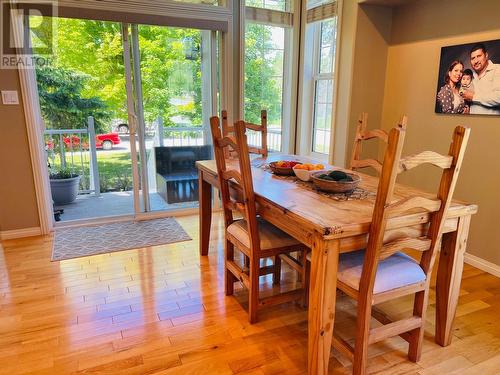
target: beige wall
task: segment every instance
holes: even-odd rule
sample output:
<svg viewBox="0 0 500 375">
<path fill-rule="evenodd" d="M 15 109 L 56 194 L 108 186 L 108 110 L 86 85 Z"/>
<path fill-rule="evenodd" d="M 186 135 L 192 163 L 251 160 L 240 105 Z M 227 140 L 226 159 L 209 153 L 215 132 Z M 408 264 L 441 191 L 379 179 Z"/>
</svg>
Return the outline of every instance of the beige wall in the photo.
<svg viewBox="0 0 500 375">
<path fill-rule="evenodd" d="M 355 47 L 358 7 L 357 1 L 341 1 L 341 16 L 339 19 L 339 39 L 337 75 L 337 90 L 340 94 L 336 98 L 335 106 L 334 110 L 335 126 L 333 138 L 333 155 L 330 155 L 330 163 L 337 165 L 345 165 L 347 134 L 350 128 L 345 124 L 349 124 L 351 96 L 352 88 L 353 67 Z"/>
<path fill-rule="evenodd" d="M 17 90 L 19 94 L 20 105 L 12 105 L 6 106 L 0 103 L 0 230 L 3 231 L 35 227 L 39 226 L 38 214 L 32 169 L 29 151 L 27 135 L 18 74 L 17 70 L 10 70 L 0 69 L 0 90 Z"/>
<path fill-rule="evenodd" d="M 388 54 L 382 121 L 384 128 L 388 129 L 395 125 L 401 113 L 407 113 L 409 121 L 404 151 L 405 154 L 431 149 L 447 152 L 453 128 L 459 124 L 468 126 L 472 129 L 471 136 L 463 167 L 455 194 L 456 198 L 479 204 L 479 212 L 472 220 L 468 252 L 500 266 L 500 231 L 497 224 L 500 219 L 500 176 L 498 164 L 500 160 L 500 118 L 483 116 L 458 116 L 435 114 L 434 109 L 440 50 L 442 46 L 494 39 L 500 39 L 500 1 L 483 1 L 453 0 L 451 1 L 421 1 L 395 9 L 394 13 L 391 44 Z M 436 189 L 438 176 L 436 168 L 412 171 L 403 181 L 429 189 Z"/>
<path fill-rule="evenodd" d="M 369 114 L 368 128 L 379 128 L 381 125 L 384 94 L 383 90 L 386 77 L 387 58 L 392 22 L 392 8 L 371 5 L 360 5 L 358 9 L 353 71 L 351 103 L 349 119 L 350 128 L 348 132 L 346 152 L 346 165 L 350 161 L 352 149 L 352 142 L 354 138 L 357 123 L 360 113 L 365 112 Z M 375 139 L 366 142 L 363 146 L 363 155 L 370 158 L 377 157 L 378 149 L 378 144 Z"/>
<path fill-rule="evenodd" d="M 380 127 L 383 99 L 383 90 L 386 68 L 388 48 L 388 42 L 390 38 L 392 19 L 392 9 L 382 6 L 362 4 L 366 0 L 344 0 L 342 4 L 339 37 L 339 61 L 337 82 L 338 92 L 335 109 L 335 117 L 334 148 L 331 162 L 336 165 L 346 166 L 350 159 L 353 139 L 358 118 L 361 111 L 370 113 L 369 128 Z M 374 143 L 364 146 L 364 154 L 371 157 L 377 153 L 377 145 Z"/>
</svg>

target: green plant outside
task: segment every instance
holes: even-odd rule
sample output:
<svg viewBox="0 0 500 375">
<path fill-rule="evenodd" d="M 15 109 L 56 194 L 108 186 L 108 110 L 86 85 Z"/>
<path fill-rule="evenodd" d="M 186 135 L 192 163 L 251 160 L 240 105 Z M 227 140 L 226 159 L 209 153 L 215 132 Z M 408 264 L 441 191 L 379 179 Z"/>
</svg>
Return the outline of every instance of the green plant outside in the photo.
<svg viewBox="0 0 500 375">
<path fill-rule="evenodd" d="M 76 173 L 75 173 L 69 169 L 65 168 L 64 169 L 60 169 L 59 171 L 51 173 L 49 174 L 50 179 L 68 179 L 76 177 L 80 174 Z"/>
<path fill-rule="evenodd" d="M 132 191 L 132 173 L 130 152 L 124 152 L 105 152 L 99 153 L 97 162 L 99 172 L 101 192 L 122 191 Z M 74 165 L 73 169 L 66 169 L 67 171 L 81 175 L 80 189 L 87 190 L 90 188 L 90 181 L 89 176 L 90 172 L 89 165 L 89 157 L 88 153 L 76 153 L 72 156 L 70 153 L 66 153 L 66 164 L 69 166 Z M 58 171 L 61 167 L 61 160 L 58 153 L 53 160 L 53 164 L 52 169 Z"/>
</svg>

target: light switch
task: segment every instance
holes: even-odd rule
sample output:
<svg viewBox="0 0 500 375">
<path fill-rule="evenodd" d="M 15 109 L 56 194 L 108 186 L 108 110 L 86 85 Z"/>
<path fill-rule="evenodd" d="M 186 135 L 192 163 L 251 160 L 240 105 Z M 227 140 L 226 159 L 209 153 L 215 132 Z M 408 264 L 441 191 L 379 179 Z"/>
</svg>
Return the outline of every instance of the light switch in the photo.
<svg viewBox="0 0 500 375">
<path fill-rule="evenodd" d="M 2 102 L 5 105 L 18 105 L 19 103 L 18 92 L 16 91 L 7 91 L 3 90 L 2 92 L 1 90 Z"/>
</svg>

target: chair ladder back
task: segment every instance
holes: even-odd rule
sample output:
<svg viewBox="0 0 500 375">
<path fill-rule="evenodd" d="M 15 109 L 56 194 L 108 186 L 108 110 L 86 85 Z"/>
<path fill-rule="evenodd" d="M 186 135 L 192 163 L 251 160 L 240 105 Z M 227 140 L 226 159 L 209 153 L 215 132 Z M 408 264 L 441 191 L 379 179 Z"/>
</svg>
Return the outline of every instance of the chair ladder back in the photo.
<svg viewBox="0 0 500 375">
<path fill-rule="evenodd" d="M 362 149 L 362 136 L 366 130 L 368 118 L 368 113 L 362 113 L 359 118 L 355 136 L 353 148 L 350 162 L 349 169 L 361 168 L 355 165 L 360 161 Z"/>
<path fill-rule="evenodd" d="M 245 128 L 245 123 L 242 121 L 237 122 L 234 127 L 234 136 L 223 136 L 221 131 L 219 117 L 212 117 L 210 120 L 216 163 L 224 213 L 225 225 L 226 228 L 234 222 L 233 211 L 236 210 L 242 214 L 247 223 L 251 248 L 260 251 L 260 242 L 256 218 L 256 210 L 248 148 L 246 141 Z M 231 196 L 230 183 L 231 179 L 235 180 L 241 187 L 243 195 L 242 202 L 234 201 Z M 234 162 L 234 158 L 226 158 L 226 154 L 237 154 L 239 169 L 228 169 L 226 160 Z"/>
<path fill-rule="evenodd" d="M 397 201 L 390 204 L 387 208 L 387 213 L 389 218 L 395 216 L 399 215 L 412 210 L 416 208 L 424 209 L 429 212 L 434 212 L 439 210 L 441 206 L 441 201 L 438 199 L 433 199 L 420 196 L 410 196 Z"/>
<path fill-rule="evenodd" d="M 450 144 L 449 155 L 453 157 L 451 164 L 448 168 L 444 168 L 440 182 L 437 196 L 442 202 L 440 209 L 432 215 L 428 231 L 427 236 L 431 241 L 430 250 L 423 253 L 420 262 L 420 266 L 426 275 L 427 283 L 427 289 L 430 282 L 432 270 L 434 265 L 438 246 L 440 246 L 443 229 L 448 209 L 449 209 L 467 145 L 470 134 L 470 129 L 462 126 L 457 126 L 454 131 L 451 146 Z M 428 301 L 428 293 L 421 292 L 415 294 L 413 313 L 414 316 L 421 316 L 425 321 L 425 312 Z M 413 348 L 414 355 L 412 352 L 412 339 L 410 343 L 409 355 L 418 359 L 420 352 L 417 348 Z M 419 336 L 420 348 L 423 338 L 423 329 Z"/>
<path fill-rule="evenodd" d="M 369 234 L 362 273 L 360 281 L 360 297 L 358 303 L 367 305 L 371 303 L 373 292 L 373 288 L 379 260 L 382 249 L 387 219 L 387 212 L 386 208 L 392 200 L 396 180 L 398 172 L 399 161 L 401 157 L 405 134 L 405 126 L 398 126 L 390 130 L 388 137 L 388 145 L 385 153 L 382 171 L 379 181 Z"/>
<path fill-rule="evenodd" d="M 250 159 L 246 134 L 246 123 L 243 121 L 238 121 L 235 125 L 235 134 L 237 144 L 240 150 L 239 159 L 240 171 L 242 179 L 241 185 L 242 187 L 246 215 L 245 215 L 250 243 L 250 249 L 251 253 L 260 253 L 260 239 L 257 220 L 257 213 L 255 201 L 255 196 L 253 186 L 251 167 Z"/>
<path fill-rule="evenodd" d="M 424 252 L 429 250 L 431 246 L 432 242 L 429 238 L 425 237 L 412 237 L 408 236 L 406 237 L 402 237 L 382 245 L 379 255 L 379 259 L 382 260 L 387 258 L 399 251 L 407 249 L 419 251 Z"/>
<path fill-rule="evenodd" d="M 261 153 L 262 157 L 267 158 L 268 154 L 267 133 L 268 135 L 267 124 L 267 111 L 262 109 L 261 114 L 261 123 L 257 130 L 261 132 L 261 147 L 256 149 L 257 153 Z M 257 129 L 252 129 L 255 130 Z"/>
<path fill-rule="evenodd" d="M 442 155 L 437 153 L 433 151 L 425 151 L 418 154 L 409 156 L 401 159 L 399 167 L 399 171 L 400 173 L 414 168 L 420 165 L 425 164 L 430 164 L 434 165 L 443 169 L 449 168 L 452 164 L 453 159 L 451 155 Z"/>
<path fill-rule="evenodd" d="M 436 248 L 439 244 L 442 233 L 447 211 L 450 204 L 469 135 L 470 130 L 462 127 L 457 127 L 454 132 L 452 143 L 450 147 L 449 155 L 441 155 L 432 151 L 425 151 L 416 155 L 399 159 L 397 174 L 399 174 L 423 164 L 431 164 L 443 168 L 437 199 L 433 199 L 420 196 L 412 196 L 401 199 L 386 206 L 386 219 L 406 213 L 416 209 L 424 209 L 431 214 L 429 228 L 426 236 L 422 237 L 407 236 L 398 238 L 389 242 L 383 243 L 379 256 L 380 261 L 402 250 L 422 251 L 421 266 L 426 276 L 432 269 Z"/>
<path fill-rule="evenodd" d="M 222 110 L 221 114 L 222 120 L 222 134 L 224 137 L 227 136 L 232 135 L 234 131 L 234 127 L 233 126 L 229 126 L 228 121 L 228 115 L 226 110 Z"/>
<path fill-rule="evenodd" d="M 223 177 L 228 170 L 226 166 L 226 158 L 225 156 L 226 152 L 229 148 L 229 144 L 223 147 L 222 142 L 225 137 L 222 136 L 219 126 L 219 117 L 210 117 L 210 123 L 215 157 L 217 168 L 217 173 L 220 186 L 220 190 L 223 208 L 225 225 L 226 228 L 233 223 L 233 211 L 231 207 L 232 201 L 230 193 L 228 180 Z"/>
<path fill-rule="evenodd" d="M 388 141 L 388 133 L 381 129 L 367 130 L 368 118 L 367 113 L 362 113 L 358 121 L 358 125 L 356 131 L 352 154 L 349 167 L 352 170 L 370 167 L 374 169 L 380 176 L 382 169 L 382 163 L 375 159 L 361 159 L 362 149 L 362 142 L 370 139 L 377 138 L 386 144 Z M 397 127 L 406 128 L 407 121 L 407 117 L 403 115 Z"/>
<path fill-rule="evenodd" d="M 452 158 L 451 165 L 443 170 L 439 186 L 437 197 L 441 202 L 441 206 L 439 210 L 434 213 L 431 218 L 427 237 L 432 241 L 430 251 L 423 254 L 420 265 L 426 274 L 431 273 L 437 251 L 437 248 L 440 244 L 441 237 L 448 210 L 450 206 L 462 164 L 466 148 L 470 134 L 470 129 L 462 126 L 457 126 L 454 131 L 448 155 Z"/>
<path fill-rule="evenodd" d="M 225 137 L 232 135 L 234 132 L 234 128 L 233 126 L 229 126 L 228 119 L 228 115 L 226 110 L 222 110 L 221 114 L 222 124 L 222 136 Z M 230 150 L 231 149 L 226 148 L 224 150 L 226 160 L 232 156 Z"/>
<path fill-rule="evenodd" d="M 254 154 L 258 154 L 265 158 L 268 156 L 268 149 L 267 136 L 268 132 L 267 127 L 267 111 L 262 109 L 261 114 L 261 125 L 245 122 L 245 125 L 247 129 L 255 131 L 261 133 L 261 147 L 252 146 L 248 146 L 248 151 Z M 224 110 L 222 112 L 222 132 L 224 137 L 230 135 L 234 135 L 235 131 L 235 126 L 229 126 L 227 112 L 228 111 Z M 229 149 L 226 152 L 226 158 L 229 158 L 230 156 L 234 157 L 234 155 L 229 154 Z"/>
</svg>

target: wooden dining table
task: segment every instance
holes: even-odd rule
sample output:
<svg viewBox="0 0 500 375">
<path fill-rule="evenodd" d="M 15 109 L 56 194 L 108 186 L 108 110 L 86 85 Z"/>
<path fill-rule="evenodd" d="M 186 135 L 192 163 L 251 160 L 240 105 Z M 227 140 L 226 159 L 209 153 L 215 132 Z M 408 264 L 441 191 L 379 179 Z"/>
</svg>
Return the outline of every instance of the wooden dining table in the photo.
<svg viewBox="0 0 500 375">
<path fill-rule="evenodd" d="M 266 167 L 269 162 L 279 160 L 310 161 L 298 156 L 271 153 L 267 159 L 256 159 L 252 161 L 252 178 L 259 215 L 312 249 L 308 320 L 308 374 L 327 374 L 330 355 L 335 313 L 337 271 L 339 254 L 364 248 L 372 217 L 378 178 L 360 173 L 361 179 L 360 188 L 351 195 L 328 195 L 317 192 L 306 183 L 300 182 L 294 177 L 275 176 Z M 451 343 L 453 322 L 458 300 L 464 258 L 471 216 L 478 211 L 476 205 L 453 200 L 446 220 L 437 272 L 435 341 L 444 347 Z M 214 160 L 196 161 L 199 178 L 200 255 L 208 256 L 212 209 L 212 187 L 218 188 L 217 168 Z M 423 211 L 394 217 L 388 220 L 387 229 L 395 231 L 404 226 L 413 225 L 425 234 L 430 215 Z M 397 185 L 394 199 L 415 195 L 434 196 L 409 186 Z M 228 162 L 237 165 L 236 160 Z M 235 182 L 234 189 L 239 189 Z"/>
</svg>

